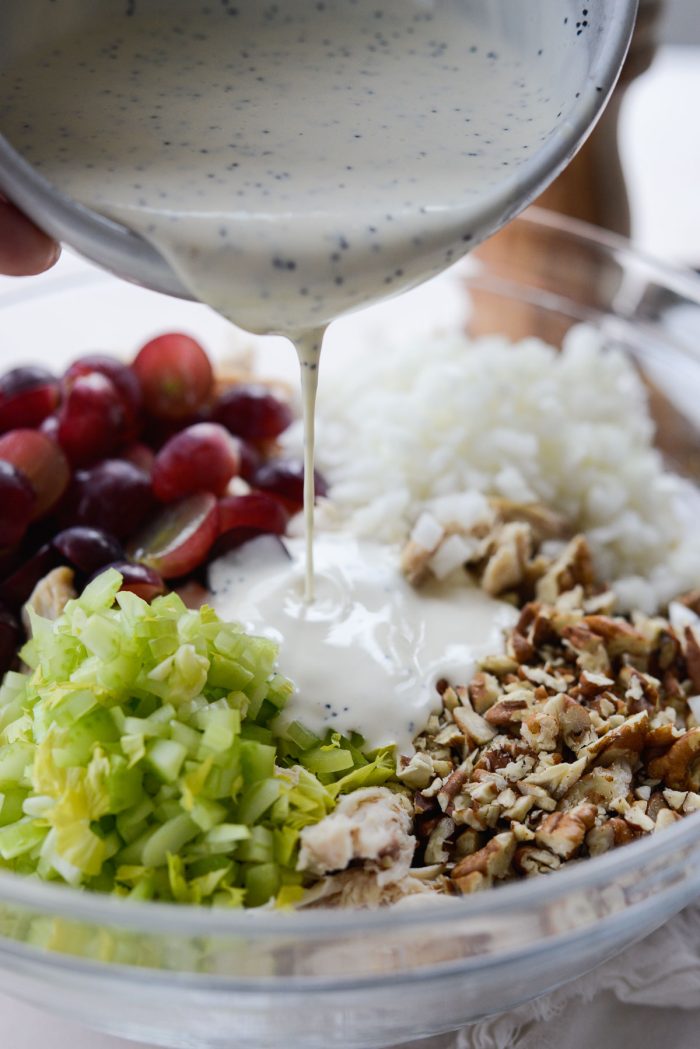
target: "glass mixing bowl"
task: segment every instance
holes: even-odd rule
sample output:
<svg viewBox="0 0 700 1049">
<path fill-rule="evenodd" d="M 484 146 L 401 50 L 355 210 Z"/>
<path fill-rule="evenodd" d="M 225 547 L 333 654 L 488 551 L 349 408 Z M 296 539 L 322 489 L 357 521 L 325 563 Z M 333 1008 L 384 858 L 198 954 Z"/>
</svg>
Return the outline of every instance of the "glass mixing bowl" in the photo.
<svg viewBox="0 0 700 1049">
<path fill-rule="evenodd" d="M 692 816 L 657 835 L 550 875 L 465 898 L 418 901 L 380 912 L 245 913 L 123 901 L 0 874 L 0 968 L 3 990 L 43 1007 L 122 1036 L 185 1049 L 279 1049 L 366 1049 L 421 1038 L 506 1009 L 576 978 L 641 938 L 700 895 L 700 816 Z M 557 342 L 570 325 L 584 319 L 599 326 L 609 344 L 625 348 L 647 379 L 661 446 L 677 468 L 697 477 L 700 454 L 700 280 L 639 256 L 627 243 L 575 223 L 532 211 L 518 221 L 523 241 L 500 264 L 472 259 L 405 297 L 340 322 L 329 340 L 324 381 L 357 342 L 390 325 L 395 335 L 465 322 L 477 333 L 499 328 L 518 336 L 530 332 Z M 4 363 L 40 359 L 58 366 L 86 349 L 119 349 L 126 354 L 159 329 L 184 328 L 199 334 L 219 358 L 254 341 L 261 353 L 263 370 L 293 375 L 293 354 L 280 340 L 253 340 L 236 333 L 203 308 L 130 287 L 74 261 L 56 273 L 28 282 L 5 282 L 0 291 L 0 338 Z"/>
</svg>

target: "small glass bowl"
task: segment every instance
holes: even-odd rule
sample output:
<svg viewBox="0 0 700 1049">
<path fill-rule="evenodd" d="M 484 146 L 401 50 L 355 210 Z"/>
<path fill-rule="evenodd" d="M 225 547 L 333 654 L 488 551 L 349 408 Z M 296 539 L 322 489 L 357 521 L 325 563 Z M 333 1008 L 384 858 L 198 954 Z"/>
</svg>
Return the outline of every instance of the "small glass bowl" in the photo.
<svg viewBox="0 0 700 1049">
<path fill-rule="evenodd" d="M 691 816 L 659 834 L 553 874 L 461 899 L 415 900 L 384 912 L 233 912 L 124 901 L 0 873 L 0 968 L 4 990 L 45 1008 L 121 1036 L 184 1049 L 279 1049 L 367 1049 L 422 1038 L 509 1008 L 578 977 L 649 933 L 700 894 L 700 816 Z M 328 375 L 356 340 L 389 325 L 411 324 L 414 315 L 437 328 L 452 323 L 449 303 L 469 301 L 469 326 L 473 332 L 505 331 L 516 337 L 534 333 L 557 343 L 570 325 L 583 319 L 598 326 L 608 343 L 627 350 L 648 381 L 660 446 L 676 468 L 697 479 L 700 457 L 700 280 L 640 256 L 625 242 L 575 222 L 532 211 L 517 221 L 523 243 L 495 261 L 472 259 L 399 300 L 340 322 L 328 348 Z M 24 284 L 0 286 L 0 337 L 8 364 L 37 358 L 58 365 L 99 343 L 126 353 L 160 329 L 184 327 L 196 333 L 221 356 L 247 342 L 204 309 L 142 291 L 80 265 L 66 263 L 67 270 Z M 262 348 L 263 369 L 291 373 L 293 356 L 276 340 L 253 340 Z"/>
</svg>

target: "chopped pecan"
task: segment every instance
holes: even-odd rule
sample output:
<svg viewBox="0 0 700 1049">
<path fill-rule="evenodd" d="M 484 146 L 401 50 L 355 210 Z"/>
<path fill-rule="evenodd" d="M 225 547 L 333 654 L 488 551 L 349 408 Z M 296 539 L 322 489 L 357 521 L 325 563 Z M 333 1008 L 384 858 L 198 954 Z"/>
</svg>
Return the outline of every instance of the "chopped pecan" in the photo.
<svg viewBox="0 0 700 1049">
<path fill-rule="evenodd" d="M 434 766 L 432 758 L 427 754 L 420 752 L 416 752 L 404 767 L 399 769 L 397 774 L 399 779 L 412 789 L 421 790 L 427 787 L 434 777 Z"/>
<path fill-rule="evenodd" d="M 646 812 L 647 814 L 652 820 L 656 821 L 659 814 L 662 810 L 669 808 L 668 804 L 661 791 L 657 790 L 652 793 L 647 803 Z"/>
<path fill-rule="evenodd" d="M 680 814 L 668 808 L 659 810 L 655 820 L 655 830 L 663 830 L 683 818 Z"/>
<path fill-rule="evenodd" d="M 449 859 L 449 853 L 444 843 L 449 839 L 454 832 L 455 825 L 451 818 L 446 818 L 440 820 L 431 833 L 427 844 L 425 848 L 424 858 L 426 864 L 445 864 Z"/>
<path fill-rule="evenodd" d="M 625 720 L 622 724 L 610 730 L 585 749 L 588 757 L 595 760 L 597 764 L 609 764 L 623 758 L 639 755 L 643 748 L 649 731 L 649 717 L 645 710 Z"/>
<path fill-rule="evenodd" d="M 475 674 L 468 687 L 469 696 L 473 706 L 477 713 L 484 715 L 500 697 L 501 689 L 497 677 L 482 670 Z"/>
<path fill-rule="evenodd" d="M 537 598 L 544 603 L 553 604 L 562 593 L 570 591 L 579 584 L 585 590 L 594 583 L 594 572 L 589 547 L 585 538 L 580 535 L 574 537 L 538 582 L 536 589 Z"/>
<path fill-rule="evenodd" d="M 561 867 L 561 858 L 549 850 L 529 845 L 523 845 L 516 850 L 513 861 L 514 868 L 524 875 L 531 876 L 537 874 L 548 873 Z"/>
<path fill-rule="evenodd" d="M 509 590 L 516 589 L 522 582 L 526 572 L 527 565 L 532 553 L 532 533 L 530 527 L 520 522 L 505 523 L 495 537 L 495 548 L 488 560 L 481 579 L 481 587 L 492 596 L 497 596 Z"/>
<path fill-rule="evenodd" d="M 586 757 L 578 759 L 572 763 L 563 762 L 537 771 L 526 777 L 521 784 L 521 789 L 524 793 L 528 793 L 528 787 L 544 787 L 553 798 L 562 798 L 580 778 L 587 765 Z"/>
<path fill-rule="evenodd" d="M 505 654 L 498 653 L 483 658 L 480 662 L 480 666 L 483 671 L 496 676 L 496 678 L 502 680 L 510 673 L 517 671 L 518 665 L 516 661 Z"/>
<path fill-rule="evenodd" d="M 559 733 L 559 722 L 555 715 L 545 709 L 539 709 L 530 713 L 523 724 L 521 732 L 522 736 L 530 745 L 534 751 L 552 752 L 557 748 Z"/>
<path fill-rule="evenodd" d="M 578 663 L 582 670 L 597 674 L 608 675 L 610 668 L 610 658 L 602 638 L 581 621 L 573 625 L 563 627 L 562 636 L 565 642 L 576 654 Z"/>
<path fill-rule="evenodd" d="M 581 696 L 590 699 L 613 687 L 614 682 L 611 678 L 604 674 L 595 674 L 584 670 L 579 679 L 578 686 Z"/>
<path fill-rule="evenodd" d="M 453 884 L 458 888 L 459 892 L 465 895 L 491 887 L 492 883 L 490 876 L 486 875 L 479 871 L 474 871 L 456 880 L 453 880 Z"/>
<path fill-rule="evenodd" d="M 515 630 L 509 638 L 507 648 L 508 654 L 512 654 L 514 659 L 520 664 L 525 664 L 533 660 L 536 654 L 536 650 L 533 644 L 524 636 Z"/>
<path fill-rule="evenodd" d="M 567 809 L 574 807 L 583 801 L 587 801 L 605 808 L 610 808 L 618 798 L 626 798 L 629 794 L 632 781 L 632 770 L 629 763 L 621 760 L 605 767 L 597 767 L 593 769 L 580 779 L 567 793 L 560 807 Z"/>
<path fill-rule="evenodd" d="M 598 808 L 590 803 L 584 803 L 566 812 L 557 811 L 545 816 L 535 833 L 535 840 L 538 845 L 548 849 L 564 860 L 570 860 L 582 845 L 586 834 L 593 826 Z"/>
<path fill-rule="evenodd" d="M 455 854 L 458 859 L 473 854 L 478 851 L 481 846 L 480 837 L 477 831 L 470 828 L 462 832 L 456 840 L 455 845 Z"/>
<path fill-rule="evenodd" d="M 561 515 L 542 504 L 536 503 L 521 504 L 499 497 L 492 497 L 489 502 L 501 519 L 507 522 L 522 522 L 530 526 L 538 543 L 548 539 L 565 539 L 570 535 L 571 529 L 568 521 Z"/>
<path fill-rule="evenodd" d="M 563 741 L 576 754 L 594 742 L 596 738 L 590 714 L 581 704 L 576 702 L 569 696 L 562 696 L 558 718 L 560 730 Z"/>
<path fill-rule="evenodd" d="M 618 686 L 624 690 L 629 712 L 635 713 L 645 710 L 651 713 L 656 707 L 659 700 L 659 690 L 660 682 L 649 674 L 644 673 L 631 666 L 622 667 L 618 676 Z"/>
<path fill-rule="evenodd" d="M 461 859 L 452 871 L 452 878 L 459 887 L 461 879 L 475 872 L 496 879 L 501 879 L 508 873 L 515 850 L 516 844 L 515 838 L 512 832 L 508 831 L 496 835 L 482 848 L 476 852 Z"/>
<path fill-rule="evenodd" d="M 469 696 L 468 689 L 460 687 L 454 690 L 461 704 L 453 710 L 453 716 L 455 723 L 466 737 L 478 745 L 482 745 L 491 741 L 496 734 L 496 730 L 479 714 L 473 709 Z"/>
<path fill-rule="evenodd" d="M 443 811 L 447 811 L 451 801 L 461 792 L 468 779 L 468 775 L 465 767 L 459 767 L 452 772 L 444 782 L 442 787 L 438 795 L 438 801 Z"/>
<path fill-rule="evenodd" d="M 585 842 L 589 855 L 594 856 L 602 854 L 614 848 L 627 844 L 635 839 L 636 835 L 626 822 L 618 817 L 613 817 L 602 824 L 591 829 L 586 835 Z"/>
<path fill-rule="evenodd" d="M 700 643 L 693 628 L 689 626 L 685 628 L 685 654 L 688 676 L 692 684 L 695 693 L 700 693 Z"/>
<path fill-rule="evenodd" d="M 520 690 L 514 695 L 507 695 L 492 706 L 485 714 L 485 720 L 492 726 L 498 728 L 513 726 L 517 727 L 526 716 L 534 701 L 534 694 L 529 690 Z"/>
<path fill-rule="evenodd" d="M 662 779 L 667 786 L 675 790 L 700 790 L 700 726 L 689 730 L 675 742 L 666 754 L 651 761 L 649 765 L 649 773 L 653 779 Z"/>
<path fill-rule="evenodd" d="M 627 654 L 638 656 L 648 655 L 651 647 L 649 643 L 640 632 L 624 619 L 598 615 L 589 615 L 584 617 L 583 622 L 592 632 L 602 638 L 611 657 Z"/>
</svg>

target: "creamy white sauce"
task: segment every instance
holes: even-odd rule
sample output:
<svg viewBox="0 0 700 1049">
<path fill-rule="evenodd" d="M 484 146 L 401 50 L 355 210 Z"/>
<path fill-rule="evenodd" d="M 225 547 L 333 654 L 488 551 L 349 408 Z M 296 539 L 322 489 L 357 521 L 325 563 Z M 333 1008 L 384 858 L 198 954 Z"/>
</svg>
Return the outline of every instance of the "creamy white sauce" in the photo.
<svg viewBox="0 0 700 1049">
<path fill-rule="evenodd" d="M 248 0 L 23 0 L 0 15 L 0 128 L 12 144 L 53 183 L 76 199 L 138 231 L 161 250 L 197 297 L 245 328 L 290 335 L 323 326 L 344 311 L 409 286 L 447 266 L 500 220 L 487 203 L 499 187 L 510 186 L 509 211 L 518 203 L 518 170 L 564 122 L 580 83 L 570 70 L 578 64 L 573 24 L 564 24 L 574 5 L 556 0 L 539 0 L 532 15 L 480 0 L 293 0 L 276 3 Z M 562 55 L 555 82 L 542 48 Z"/>
<path fill-rule="evenodd" d="M 306 571 L 302 587 L 302 558 L 280 574 L 278 565 L 249 579 L 229 579 L 222 565 L 212 570 L 219 610 L 281 640 L 281 665 L 299 688 L 289 712 L 314 728 L 357 729 L 374 745 L 398 740 L 405 751 L 435 701 L 434 682 L 440 675 L 466 681 L 479 653 L 497 646 L 508 609 L 465 586 L 415 593 L 398 575 L 395 551 L 318 539 L 318 598 L 314 601 L 313 498 L 314 409 L 322 328 L 339 314 L 417 283 L 455 260 L 504 218 L 504 205 L 493 206 L 495 191 L 508 185 L 508 212 L 517 210 L 520 166 L 559 128 L 574 100 L 567 56 L 572 34 L 558 1 L 540 0 L 536 16 L 505 15 L 502 6 L 451 0 L 286 0 L 279 4 L 247 0 L 27 0 L 0 11 L 0 128 L 12 144 L 59 189 L 106 216 L 124 223 L 155 245 L 196 297 L 245 328 L 288 335 L 295 342 L 301 365 L 305 427 Z M 550 63 L 541 61 L 545 22 L 548 48 L 561 47 L 556 84 Z"/>
<path fill-rule="evenodd" d="M 279 669 L 294 682 L 295 692 L 283 715 L 284 723 L 297 719 L 321 736 L 328 728 L 362 733 L 371 748 L 396 743 L 400 754 L 412 753 L 412 740 L 440 701 L 434 685 L 443 677 L 455 685 L 469 682 L 479 658 L 503 649 L 504 630 L 518 618 L 514 607 L 493 599 L 458 575 L 442 584 L 430 583 L 417 591 L 400 575 L 397 548 L 341 536 L 320 534 L 316 538 L 316 597 L 312 605 L 305 601 L 303 541 L 288 540 L 292 561 L 264 557 L 245 561 L 236 552 L 212 564 L 208 572 L 213 606 L 223 618 L 241 622 L 249 632 L 265 636 L 280 644 Z"/>
</svg>

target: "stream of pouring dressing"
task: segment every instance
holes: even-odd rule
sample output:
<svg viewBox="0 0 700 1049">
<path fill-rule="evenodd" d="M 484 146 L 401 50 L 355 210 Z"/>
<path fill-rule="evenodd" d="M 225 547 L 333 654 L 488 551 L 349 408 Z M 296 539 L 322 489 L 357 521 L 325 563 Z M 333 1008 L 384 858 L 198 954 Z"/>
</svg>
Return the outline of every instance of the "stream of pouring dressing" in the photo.
<svg viewBox="0 0 700 1049">
<path fill-rule="evenodd" d="M 305 428 L 306 601 L 298 603 L 298 550 L 292 568 L 277 566 L 271 601 L 248 602 L 257 580 L 247 576 L 238 603 L 224 602 L 220 610 L 256 629 L 272 628 L 282 641 L 281 669 L 297 680 L 300 719 L 313 721 L 319 692 L 354 687 L 353 665 L 371 669 L 375 688 L 366 679 L 336 723 L 340 729 L 357 729 L 375 746 L 392 736 L 410 747 L 406 724 L 419 729 L 435 703 L 426 691 L 426 674 L 434 681 L 455 630 L 462 638 L 461 681 L 473 662 L 469 633 L 497 645 L 505 607 L 466 587 L 410 601 L 396 567 L 381 566 L 372 550 L 321 546 L 325 566 L 318 577 L 326 585 L 334 570 L 324 551 L 348 565 L 324 630 L 313 632 L 313 482 L 314 409 L 322 331 L 330 320 L 353 307 L 410 286 L 440 270 L 478 238 L 479 202 L 555 131 L 563 105 L 537 55 L 538 41 L 505 39 L 497 18 L 477 24 L 463 3 L 419 0 L 289 0 L 283 5 L 263 5 L 251 0 L 205 6 L 181 0 L 154 0 L 125 7 L 113 2 L 27 0 L 13 17 L 28 21 L 15 27 L 25 49 L 0 69 L 0 126 L 10 142 L 55 184 L 74 198 L 134 229 L 157 246 L 197 298 L 251 331 L 287 333 L 294 341 L 300 358 Z M 361 607 L 367 613 L 380 591 L 394 631 L 411 639 L 416 651 L 415 691 L 423 698 L 409 720 L 401 712 L 407 678 L 401 657 L 385 673 L 369 651 L 377 640 L 348 628 Z M 304 665 L 312 663 L 326 675 L 305 687 Z M 332 639 L 340 634 L 351 639 L 349 665 Z M 26 39 L 45 30 L 48 42 L 29 48 Z M 65 17 L 81 8 L 80 32 Z M 293 629 L 293 618 L 306 632 L 305 639 Z M 382 724 L 375 719 L 379 695 Z M 440 629 L 427 629 L 428 615 Z"/>
</svg>

